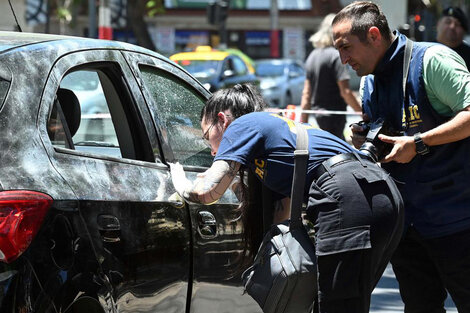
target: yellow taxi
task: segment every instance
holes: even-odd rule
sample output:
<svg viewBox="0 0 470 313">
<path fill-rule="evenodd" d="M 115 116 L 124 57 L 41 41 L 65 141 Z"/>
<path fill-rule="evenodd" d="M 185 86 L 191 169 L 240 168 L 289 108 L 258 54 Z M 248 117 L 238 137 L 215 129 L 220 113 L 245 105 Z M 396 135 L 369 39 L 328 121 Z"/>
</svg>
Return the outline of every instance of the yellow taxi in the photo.
<svg viewBox="0 0 470 313">
<path fill-rule="evenodd" d="M 172 55 L 170 59 L 184 68 L 203 84 L 205 88 L 212 92 L 222 88 L 229 87 L 239 83 L 251 83 L 259 86 L 259 81 L 254 74 L 254 69 L 252 65 L 249 66 L 240 56 L 232 51 L 225 51 L 213 49 L 209 46 L 199 46 L 194 51 L 188 52 L 183 52 Z"/>
</svg>

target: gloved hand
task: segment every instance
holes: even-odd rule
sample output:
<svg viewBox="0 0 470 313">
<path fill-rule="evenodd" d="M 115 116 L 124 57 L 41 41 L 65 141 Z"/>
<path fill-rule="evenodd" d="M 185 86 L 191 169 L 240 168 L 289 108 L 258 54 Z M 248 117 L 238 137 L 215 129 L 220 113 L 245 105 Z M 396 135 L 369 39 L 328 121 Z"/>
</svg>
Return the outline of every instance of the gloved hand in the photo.
<svg viewBox="0 0 470 313">
<path fill-rule="evenodd" d="M 191 190 L 193 183 L 189 180 L 186 177 L 184 170 L 182 166 L 179 162 L 178 162 L 174 164 L 169 162 L 172 181 L 173 184 L 175 189 L 180 196 L 184 198 L 184 192 L 187 191 Z"/>
</svg>

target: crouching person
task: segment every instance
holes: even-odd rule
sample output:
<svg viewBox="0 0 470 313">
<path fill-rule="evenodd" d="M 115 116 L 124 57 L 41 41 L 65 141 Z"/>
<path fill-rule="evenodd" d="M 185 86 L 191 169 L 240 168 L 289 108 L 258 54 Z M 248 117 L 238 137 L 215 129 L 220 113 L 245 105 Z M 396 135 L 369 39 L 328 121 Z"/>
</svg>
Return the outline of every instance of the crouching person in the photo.
<svg viewBox="0 0 470 313">
<path fill-rule="evenodd" d="M 367 157 L 340 139 L 327 132 L 302 124 L 307 128 L 309 139 L 309 159 L 304 200 L 307 204 L 307 215 L 314 225 L 318 276 L 318 302 L 319 312 L 369 312 L 371 293 L 382 274 L 402 234 L 403 224 L 402 199 L 393 181 L 385 171 Z M 192 183 L 186 179 L 181 165 L 172 165 L 173 182 L 178 193 L 188 201 L 209 204 L 217 201 L 231 184 L 238 171 L 248 169 L 268 188 L 282 200 L 290 196 L 294 166 L 294 152 L 296 148 L 295 122 L 273 113 L 253 111 L 262 106 L 262 100 L 257 91 L 248 85 L 237 85 L 232 88 L 218 91 L 209 99 L 201 113 L 201 126 L 204 137 L 208 142 L 215 157 L 213 164 L 203 177 Z M 289 217 L 288 201 L 279 201 L 284 206 L 285 218 Z"/>
</svg>

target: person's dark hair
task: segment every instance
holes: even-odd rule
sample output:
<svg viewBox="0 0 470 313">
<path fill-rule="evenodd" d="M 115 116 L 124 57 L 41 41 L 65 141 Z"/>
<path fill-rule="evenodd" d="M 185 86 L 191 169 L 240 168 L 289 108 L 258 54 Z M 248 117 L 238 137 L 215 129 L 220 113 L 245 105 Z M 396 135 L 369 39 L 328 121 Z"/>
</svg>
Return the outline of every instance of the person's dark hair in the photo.
<svg viewBox="0 0 470 313">
<path fill-rule="evenodd" d="M 230 110 L 233 118 L 234 119 L 246 114 L 257 111 L 263 111 L 266 105 L 257 88 L 249 84 L 238 84 L 230 88 L 223 89 L 216 91 L 206 103 L 201 112 L 201 121 L 204 117 L 208 121 L 215 123 L 218 118 L 218 113 Z"/>
<path fill-rule="evenodd" d="M 201 112 L 201 120 L 204 118 L 207 122 L 216 123 L 218 119 L 218 113 L 230 110 L 233 120 L 246 114 L 258 111 L 263 111 L 266 106 L 265 102 L 256 87 L 250 84 L 238 84 L 230 88 L 223 89 L 216 91 L 206 103 Z M 261 223 L 262 226 L 262 216 L 259 204 L 256 199 L 255 193 L 259 193 L 253 180 L 248 179 L 248 191 L 244 183 L 241 184 L 241 203 L 239 207 L 241 215 L 244 231 L 244 248 L 243 259 L 241 265 L 245 264 L 245 256 L 249 256 L 249 263 L 256 252 L 261 239 L 262 233 L 259 232 Z M 245 181 L 245 169 L 241 167 L 239 173 L 242 182 Z"/>
<path fill-rule="evenodd" d="M 386 17 L 377 5 L 368 1 L 358 1 L 352 3 L 345 7 L 333 18 L 332 26 L 344 21 L 351 21 L 351 34 L 357 36 L 361 42 L 367 42 L 367 34 L 369 29 L 374 26 L 378 28 L 384 39 L 390 42 L 392 41 L 392 36 Z"/>
</svg>

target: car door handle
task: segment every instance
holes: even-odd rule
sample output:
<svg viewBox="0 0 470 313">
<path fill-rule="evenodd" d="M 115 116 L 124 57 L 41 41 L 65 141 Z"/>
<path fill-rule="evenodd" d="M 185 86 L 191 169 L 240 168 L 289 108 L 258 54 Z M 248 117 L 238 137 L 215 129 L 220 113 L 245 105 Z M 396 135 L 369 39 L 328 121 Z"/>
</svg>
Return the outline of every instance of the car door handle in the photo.
<svg viewBox="0 0 470 313">
<path fill-rule="evenodd" d="M 113 215 L 103 214 L 99 214 L 97 218 L 98 229 L 102 239 L 102 241 L 107 242 L 120 242 L 120 234 L 121 232 L 119 219 Z"/>
<path fill-rule="evenodd" d="M 216 237 L 217 235 L 217 223 L 215 218 L 213 214 L 207 211 L 202 211 L 198 212 L 198 232 L 200 236 L 204 239 L 212 239 Z"/>
</svg>

